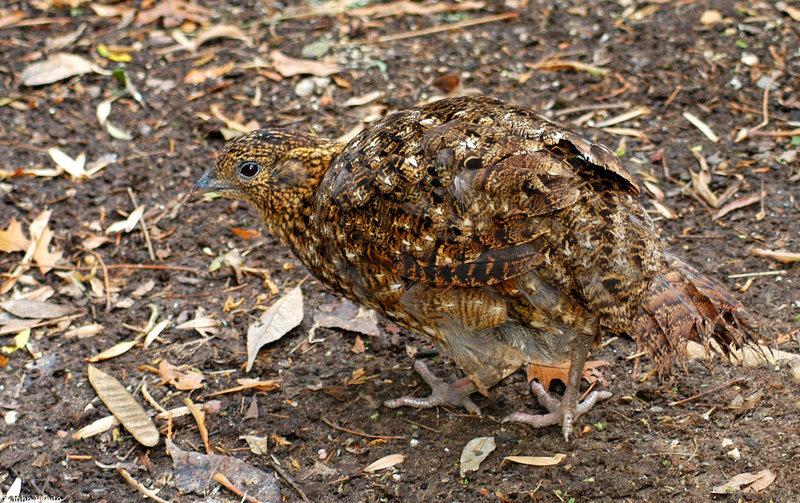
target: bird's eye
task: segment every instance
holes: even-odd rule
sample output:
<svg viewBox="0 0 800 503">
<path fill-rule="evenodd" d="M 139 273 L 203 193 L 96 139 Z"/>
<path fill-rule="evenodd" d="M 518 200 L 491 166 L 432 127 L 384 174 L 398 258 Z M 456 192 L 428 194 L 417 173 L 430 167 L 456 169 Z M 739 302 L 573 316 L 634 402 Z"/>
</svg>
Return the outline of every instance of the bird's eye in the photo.
<svg viewBox="0 0 800 503">
<path fill-rule="evenodd" d="M 242 162 L 238 167 L 238 172 L 241 177 L 246 178 L 252 178 L 258 174 L 260 170 L 259 164 L 255 162 Z"/>
</svg>

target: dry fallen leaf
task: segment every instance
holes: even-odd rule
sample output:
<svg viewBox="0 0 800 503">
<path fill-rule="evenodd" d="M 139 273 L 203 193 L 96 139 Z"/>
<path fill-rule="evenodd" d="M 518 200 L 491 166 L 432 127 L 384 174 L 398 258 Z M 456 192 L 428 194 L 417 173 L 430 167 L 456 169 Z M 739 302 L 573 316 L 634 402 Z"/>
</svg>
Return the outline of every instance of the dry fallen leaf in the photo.
<svg viewBox="0 0 800 503">
<path fill-rule="evenodd" d="M 377 321 L 377 316 L 375 312 L 357 305 L 348 300 L 344 299 L 336 306 L 331 313 L 317 317 L 314 323 L 315 327 L 332 328 L 337 328 L 370 336 L 377 336 L 381 333 Z"/>
<path fill-rule="evenodd" d="M 193 492 L 205 496 L 214 489 L 208 485 L 215 474 L 222 474 L 236 487 L 246 492 L 249 500 L 264 503 L 282 503 L 282 497 L 278 486 L 272 473 L 262 471 L 243 461 L 232 456 L 203 454 L 180 450 L 170 439 L 166 439 L 167 451 L 173 461 L 174 485 L 180 492 L 185 493 Z"/>
<path fill-rule="evenodd" d="M 148 447 L 157 445 L 159 438 L 159 432 L 155 425 L 149 418 L 145 410 L 140 404 L 125 388 L 118 380 L 93 366 L 89 365 L 87 370 L 89 381 L 103 402 L 124 427 L 140 443 Z"/>
<path fill-rule="evenodd" d="M 392 467 L 403 462 L 405 460 L 406 456 L 402 454 L 392 454 L 379 459 L 364 468 L 364 472 L 371 473 Z"/>
<path fill-rule="evenodd" d="M 46 60 L 33 63 L 24 69 L 21 74 L 22 83 L 27 86 L 36 86 L 49 84 L 78 75 L 89 73 L 98 69 L 92 62 L 80 56 L 67 53 L 56 53 L 49 56 Z"/>
<path fill-rule="evenodd" d="M 128 233 L 132 231 L 136 226 L 144 213 L 145 207 L 144 205 L 140 205 L 131 212 L 125 220 L 118 221 L 112 224 L 106 229 L 105 234 L 112 234 L 125 232 Z"/>
<path fill-rule="evenodd" d="M 168 384 L 173 385 L 176 389 L 184 391 L 189 390 L 199 389 L 203 387 L 203 382 L 204 377 L 201 373 L 191 370 L 181 371 L 175 366 L 171 364 L 166 360 L 162 360 L 158 367 L 158 372 L 161 379 L 161 384 Z"/>
<path fill-rule="evenodd" d="M 19 251 L 25 251 L 28 247 L 30 243 L 28 239 L 23 233 L 21 223 L 12 218 L 6 231 L 0 230 L 0 250 L 7 253 Z"/>
<path fill-rule="evenodd" d="M 115 416 L 111 415 L 99 419 L 73 433 L 72 439 L 75 440 L 85 439 L 98 434 L 103 433 L 120 424 L 119 420 Z"/>
<path fill-rule="evenodd" d="M 46 318 L 58 318 L 74 313 L 76 309 L 70 306 L 45 302 L 23 299 L 14 299 L 9 301 L 0 302 L 0 307 L 6 311 L 19 318 L 35 318 L 39 319 Z"/>
<path fill-rule="evenodd" d="M 477 437 L 469 441 L 463 448 L 460 458 L 460 476 L 463 480 L 467 472 L 478 470 L 480 465 L 496 447 L 495 441 L 493 437 Z"/>
<path fill-rule="evenodd" d="M 99 353 L 98 354 L 87 359 L 90 362 L 97 362 L 119 356 L 125 353 L 138 344 L 138 340 L 130 340 L 128 341 L 124 341 L 116 344 L 110 348 Z"/>
<path fill-rule="evenodd" d="M 733 477 L 725 483 L 715 487 L 711 490 L 712 494 L 726 494 L 738 491 L 745 493 L 756 493 L 765 489 L 775 480 L 776 474 L 769 469 L 765 469 L 756 473 L 744 472 Z"/>
<path fill-rule="evenodd" d="M 328 76 L 342 71 L 342 67 L 334 63 L 326 63 L 312 60 L 298 59 L 287 56 L 277 50 L 273 50 L 270 54 L 274 68 L 284 77 L 290 77 L 295 75 L 306 74 L 322 77 Z"/>
<path fill-rule="evenodd" d="M 559 453 L 549 457 L 537 456 L 508 456 L 503 458 L 504 460 L 532 466 L 551 466 L 559 464 L 566 458 L 566 455 Z"/>
<path fill-rule="evenodd" d="M 184 78 L 184 84 L 197 85 L 202 83 L 209 79 L 221 77 L 233 70 L 235 66 L 235 62 L 229 62 L 229 63 L 221 66 L 209 67 L 201 69 L 193 69 L 188 72 Z"/>
<path fill-rule="evenodd" d="M 68 338 L 77 337 L 78 339 L 82 339 L 92 337 L 99 334 L 104 330 L 104 326 L 96 323 L 80 327 L 69 330 L 63 334 L 64 338 Z"/>
<path fill-rule="evenodd" d="M 243 435 L 238 438 L 246 441 L 250 450 L 253 454 L 260 455 L 266 455 L 269 453 L 268 444 L 268 437 L 261 437 L 253 435 Z"/>
<path fill-rule="evenodd" d="M 250 371 L 260 348 L 267 344 L 277 340 L 301 323 L 303 319 L 303 297 L 301 289 L 297 286 L 275 302 L 264 312 L 259 321 L 249 327 L 247 335 L 247 359 L 246 372 Z"/>
<path fill-rule="evenodd" d="M 236 381 L 241 385 L 212 393 L 206 396 L 214 396 L 241 391 L 247 389 L 253 389 L 261 391 L 271 391 L 278 388 L 278 384 L 282 379 L 272 379 L 260 380 L 248 378 L 241 378 Z"/>
</svg>

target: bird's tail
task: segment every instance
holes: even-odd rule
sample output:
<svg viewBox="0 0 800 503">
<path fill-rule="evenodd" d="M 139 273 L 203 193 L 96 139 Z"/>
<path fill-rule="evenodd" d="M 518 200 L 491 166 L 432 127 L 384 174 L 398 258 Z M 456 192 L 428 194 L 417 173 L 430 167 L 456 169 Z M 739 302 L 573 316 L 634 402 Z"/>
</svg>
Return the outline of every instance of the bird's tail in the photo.
<svg viewBox="0 0 800 503">
<path fill-rule="evenodd" d="M 702 274 L 677 258 L 667 254 L 667 269 L 654 278 L 649 292 L 642 302 L 630 331 L 639 346 L 651 354 L 661 373 L 669 373 L 674 359 L 684 362 L 686 342 L 694 341 L 704 345 L 707 351 L 714 345 L 726 357 L 730 356 L 730 351 L 757 341 L 761 332 L 757 318 L 751 313 L 720 284 Z"/>
</svg>

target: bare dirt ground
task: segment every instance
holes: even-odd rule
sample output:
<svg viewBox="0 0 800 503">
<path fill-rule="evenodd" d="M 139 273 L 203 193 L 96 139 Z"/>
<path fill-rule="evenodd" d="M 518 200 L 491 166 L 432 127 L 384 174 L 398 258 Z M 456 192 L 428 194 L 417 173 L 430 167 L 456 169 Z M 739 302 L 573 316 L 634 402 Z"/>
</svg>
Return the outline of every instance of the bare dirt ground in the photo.
<svg viewBox="0 0 800 503">
<path fill-rule="evenodd" d="M 157 421 L 163 440 L 146 449 L 120 426 L 78 441 L 72 434 L 110 413 L 87 380 L 87 359 L 124 341 L 137 341 L 126 353 L 93 364 L 120 380 L 151 413 L 155 409 L 140 394 L 142 383 L 164 409 L 219 400 L 221 409 L 205 414 L 210 448 L 268 472 L 282 469 L 278 482 L 285 501 L 345 501 L 555 501 L 797 501 L 800 497 L 800 396 L 788 365 L 754 368 L 693 361 L 671 381 L 660 381 L 632 342 L 620 336 L 594 353 L 611 364 L 604 372 L 613 396 L 580 420 L 576 437 L 566 444 L 557 428 L 536 429 L 499 423 L 507 413 L 536 407 L 519 372 L 476 401 L 486 415 L 481 420 L 450 410 L 387 410 L 382 401 L 421 388 L 406 349 L 417 350 L 440 376 L 455 375 L 453 365 L 433 353 L 428 342 L 382 322 L 378 337 L 319 327 L 309 339 L 313 319 L 339 301 L 310 278 L 303 283 L 305 319 L 300 326 L 262 350 L 251 372 L 245 373 L 245 333 L 266 308 L 308 274 L 262 227 L 254 210 L 226 200 L 190 200 L 188 192 L 224 143 L 223 134 L 256 125 L 282 125 L 336 137 L 387 113 L 445 93 L 480 92 L 532 107 L 612 147 L 646 189 L 643 195 L 669 249 L 728 286 L 780 336 L 773 348 L 797 353 L 800 266 L 753 254 L 754 249 L 800 253 L 800 50 L 800 10 L 774 2 L 586 0 L 386 4 L 316 2 L 308 5 L 292 2 L 148 0 L 114 3 L 73 0 L 7 1 L 0 8 L 0 230 L 19 221 L 24 237 L 41 236 L 39 249 L 24 240 L 0 253 L 0 303 L 25 296 L 67 306 L 73 314 L 39 321 L 24 342 L 19 319 L 0 309 L 0 413 L 0 492 L 13 493 L 18 478 L 23 496 L 99 502 L 140 501 L 144 496 L 122 478 L 117 466 L 167 501 L 198 501 L 202 495 L 179 492 L 163 433 L 185 451 L 206 452 L 192 415 Z M 460 451 L 471 438 L 493 436 L 497 447 L 474 473 L 459 474 Z M 203 374 L 201 388 L 190 391 L 163 382 L 155 370 L 163 360 Z M 776 478 L 758 492 L 710 493 L 736 475 L 763 472 L 760 481 Z M 277 390 L 248 389 L 210 397 L 245 378 L 280 379 Z M 543 468 L 502 461 L 505 456 L 549 456 L 566 454 L 560 464 Z M 145 348 L 143 337 L 153 310 L 170 325 Z M 83 58 L 38 71 L 30 67 L 61 51 Z M 392 453 L 406 456 L 402 463 L 370 473 L 363 468 Z M 218 324 L 201 333 L 176 327 L 197 318 L 210 318 Z M 241 258 L 240 278 L 228 266 L 210 267 L 235 249 Z M 240 501 L 239 497 L 208 482 L 209 500 Z M 252 454 L 243 435 L 266 437 L 266 454 Z M 709 128 L 717 142 L 686 118 L 687 112 Z M 106 232 L 131 214 L 132 228 Z"/>
</svg>

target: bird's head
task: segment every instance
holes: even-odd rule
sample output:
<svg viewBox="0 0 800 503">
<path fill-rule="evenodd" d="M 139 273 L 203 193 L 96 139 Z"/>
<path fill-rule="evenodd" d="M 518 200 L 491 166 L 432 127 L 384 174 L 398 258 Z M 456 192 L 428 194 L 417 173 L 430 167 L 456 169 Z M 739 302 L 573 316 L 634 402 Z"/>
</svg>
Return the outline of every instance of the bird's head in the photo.
<svg viewBox="0 0 800 503">
<path fill-rule="evenodd" d="M 323 175 L 340 148 L 336 143 L 307 134 L 276 129 L 261 129 L 237 138 L 227 143 L 218 157 L 214 167 L 208 170 L 195 184 L 195 189 L 204 192 L 212 191 L 228 198 L 242 199 L 251 202 L 267 221 L 274 219 L 276 214 L 295 212 L 299 205 L 310 202 Z"/>
</svg>

